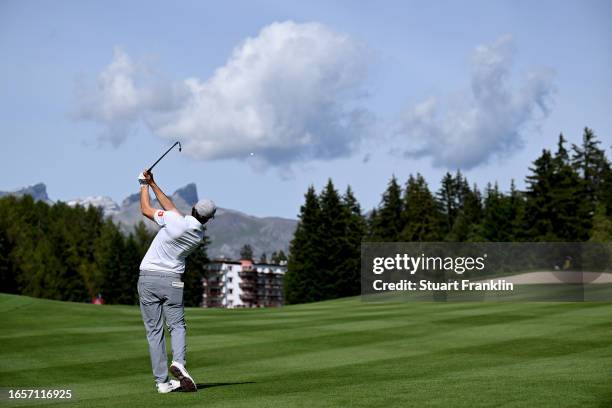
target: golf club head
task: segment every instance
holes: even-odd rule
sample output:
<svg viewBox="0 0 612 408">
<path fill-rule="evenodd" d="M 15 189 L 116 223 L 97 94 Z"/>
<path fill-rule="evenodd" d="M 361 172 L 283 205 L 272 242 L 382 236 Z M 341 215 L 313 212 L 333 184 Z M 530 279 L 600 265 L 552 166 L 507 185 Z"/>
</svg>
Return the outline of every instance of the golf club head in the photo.
<svg viewBox="0 0 612 408">
<path fill-rule="evenodd" d="M 180 142 L 176 142 L 178 143 L 179 151 L 180 152 L 182 152 L 182 147 Z"/>
</svg>

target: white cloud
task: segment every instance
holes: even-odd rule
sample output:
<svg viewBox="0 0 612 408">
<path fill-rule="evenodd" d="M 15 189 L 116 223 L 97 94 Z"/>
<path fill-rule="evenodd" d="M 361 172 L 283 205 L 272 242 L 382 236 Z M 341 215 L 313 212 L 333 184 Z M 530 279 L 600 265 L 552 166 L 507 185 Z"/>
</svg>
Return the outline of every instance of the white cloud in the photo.
<svg viewBox="0 0 612 408">
<path fill-rule="evenodd" d="M 108 139 L 117 144 L 123 141 L 130 125 L 141 119 L 160 137 L 181 141 L 186 154 L 199 159 L 247 158 L 252 151 L 258 163 L 265 165 L 287 165 L 294 161 L 342 157 L 352 153 L 362 138 L 370 120 L 370 114 L 358 106 L 366 73 L 367 56 L 364 47 L 345 35 L 337 33 L 319 23 L 300 24 L 289 21 L 265 26 L 256 37 L 248 38 L 234 50 L 229 60 L 208 79 L 189 78 L 174 84 L 164 84 L 153 81 L 121 50 L 115 50 L 113 62 L 100 74 L 96 90 L 80 93 L 78 118 L 104 123 L 111 131 L 120 131 Z"/>
<path fill-rule="evenodd" d="M 554 89 L 552 83 L 552 72 L 548 70 L 530 72 L 520 81 L 520 85 L 511 83 L 510 70 L 515 52 L 511 36 L 504 36 L 491 45 L 481 45 L 476 48 L 472 60 L 471 90 L 464 92 L 460 101 L 443 98 L 432 97 L 402 112 L 398 134 L 402 137 L 404 145 L 411 145 L 404 153 L 410 157 L 430 156 L 434 166 L 439 167 L 469 169 L 484 163 L 495 157 L 503 157 L 513 153 L 524 144 L 523 133 L 528 126 L 537 126 L 548 114 L 550 100 Z"/>
<path fill-rule="evenodd" d="M 145 97 L 144 92 L 136 87 L 135 78 L 138 68 L 126 53 L 119 48 L 115 48 L 112 62 L 100 74 L 94 89 L 87 88 L 84 84 L 80 84 L 76 89 L 78 104 L 75 116 L 80 119 L 94 121 L 105 125 L 105 131 L 100 135 L 101 139 L 107 140 L 116 146 L 123 142 L 127 136 L 132 123 L 140 116 Z"/>
<path fill-rule="evenodd" d="M 127 138 L 135 123 L 153 113 L 155 114 L 177 108 L 186 96 L 186 90 L 182 84 L 175 84 L 162 80 L 151 73 L 150 69 L 145 64 L 134 61 L 121 47 L 115 47 L 112 61 L 98 76 L 97 81 L 94 87 L 89 87 L 83 83 L 79 83 L 75 90 L 77 104 L 75 115 L 77 119 L 97 122 L 104 126 L 104 131 L 98 136 L 103 141 L 109 142 L 115 146 L 119 146 Z"/>
</svg>

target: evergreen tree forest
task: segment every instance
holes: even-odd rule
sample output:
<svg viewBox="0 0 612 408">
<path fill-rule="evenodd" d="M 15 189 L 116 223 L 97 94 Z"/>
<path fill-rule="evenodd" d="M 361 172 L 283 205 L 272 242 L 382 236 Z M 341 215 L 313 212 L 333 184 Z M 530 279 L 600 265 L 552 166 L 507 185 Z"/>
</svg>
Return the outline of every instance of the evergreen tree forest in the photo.
<svg viewBox="0 0 612 408">
<path fill-rule="evenodd" d="M 121 232 L 119 227 L 110 220 L 104 218 L 101 210 L 96 208 L 71 207 L 61 202 L 50 205 L 40 201 L 36 202 L 30 195 L 19 197 L 8 196 L 0 198 L 0 281 L 1 292 L 20 294 L 36 297 L 67 301 L 88 302 L 100 295 L 107 304 L 138 304 L 137 285 L 140 263 L 154 236 L 141 221 L 128 235 Z M 200 248 L 188 257 L 184 276 L 185 286 L 184 300 L 187 306 L 199 305 L 202 294 L 200 279 L 203 265 L 207 262 L 205 239 Z"/>
<path fill-rule="evenodd" d="M 291 243 L 285 282 L 285 298 L 287 303 L 301 303 L 360 294 L 360 245 L 362 241 L 400 242 L 555 242 L 559 241 L 576 242 L 591 241 L 612 243 L 612 172 L 610 159 L 606 155 L 606 149 L 591 129 L 585 127 L 580 144 L 569 146 L 564 136 L 560 135 L 556 146 L 552 150 L 544 149 L 528 169 L 524 190 L 520 191 L 513 181 L 508 192 L 501 191 L 496 183 L 486 185 L 483 189 L 471 184 L 460 171 L 445 174 L 437 190 L 431 190 L 421 174 L 410 175 L 404 183 L 392 175 L 383 193 L 379 206 L 364 215 L 349 186 L 344 194 L 338 193 L 331 179 L 319 194 L 311 186 L 305 194 L 305 201 L 300 210 L 299 223 Z"/>
</svg>

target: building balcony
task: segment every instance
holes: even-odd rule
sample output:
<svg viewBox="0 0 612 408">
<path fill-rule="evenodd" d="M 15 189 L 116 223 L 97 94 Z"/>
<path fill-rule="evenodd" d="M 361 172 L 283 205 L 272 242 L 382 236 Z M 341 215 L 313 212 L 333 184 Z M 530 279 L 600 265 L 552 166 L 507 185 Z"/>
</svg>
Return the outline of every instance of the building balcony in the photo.
<svg viewBox="0 0 612 408">
<path fill-rule="evenodd" d="M 244 290 L 251 290 L 255 289 L 256 285 L 254 282 L 244 281 L 239 284 L 239 287 Z"/>
<path fill-rule="evenodd" d="M 241 301 L 242 300 L 246 302 L 250 302 L 254 301 L 256 297 L 255 294 L 247 292 L 240 294 Z"/>
</svg>

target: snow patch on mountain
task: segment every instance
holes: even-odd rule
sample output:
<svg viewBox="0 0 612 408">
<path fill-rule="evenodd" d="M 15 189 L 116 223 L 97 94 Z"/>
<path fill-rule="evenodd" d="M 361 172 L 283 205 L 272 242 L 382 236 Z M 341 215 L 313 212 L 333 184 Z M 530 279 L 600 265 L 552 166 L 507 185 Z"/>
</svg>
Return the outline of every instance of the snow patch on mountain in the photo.
<svg viewBox="0 0 612 408">
<path fill-rule="evenodd" d="M 105 216 L 111 216 L 117 213 L 121 210 L 120 206 L 116 203 L 109 197 L 105 196 L 90 196 L 92 197 L 79 198 L 67 201 L 66 205 L 73 207 L 79 205 L 86 208 L 90 206 L 102 209 Z"/>
</svg>

